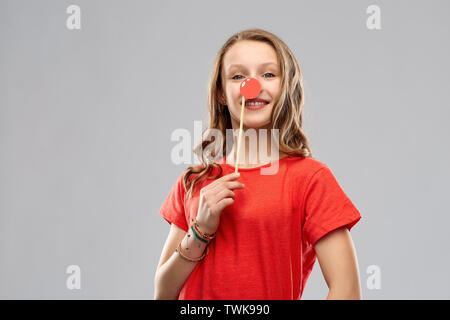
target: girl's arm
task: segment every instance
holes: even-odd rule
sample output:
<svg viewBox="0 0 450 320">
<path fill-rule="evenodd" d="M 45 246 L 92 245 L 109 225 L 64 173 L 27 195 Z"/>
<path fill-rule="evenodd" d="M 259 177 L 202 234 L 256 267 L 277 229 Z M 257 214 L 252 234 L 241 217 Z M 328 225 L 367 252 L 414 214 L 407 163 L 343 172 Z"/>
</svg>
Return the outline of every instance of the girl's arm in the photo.
<svg viewBox="0 0 450 320">
<path fill-rule="evenodd" d="M 190 228 L 187 232 L 172 223 L 171 226 L 168 237 L 163 248 L 155 276 L 155 282 L 154 300 L 177 300 L 180 292 L 185 282 L 199 262 L 194 262 L 188 261 L 181 257 L 175 250 L 180 242 L 182 243 L 182 252 L 192 258 L 196 258 L 201 257 L 206 247 L 206 243 L 200 242 L 200 247 L 198 247 Z M 186 245 L 189 250 L 186 250 Z"/>
<path fill-rule="evenodd" d="M 362 299 L 358 267 L 355 248 L 349 231 L 345 226 L 329 233 L 317 241 L 314 247 L 325 280 L 330 290 L 326 300 L 337 299 L 348 299 L 357 300 Z"/>
</svg>

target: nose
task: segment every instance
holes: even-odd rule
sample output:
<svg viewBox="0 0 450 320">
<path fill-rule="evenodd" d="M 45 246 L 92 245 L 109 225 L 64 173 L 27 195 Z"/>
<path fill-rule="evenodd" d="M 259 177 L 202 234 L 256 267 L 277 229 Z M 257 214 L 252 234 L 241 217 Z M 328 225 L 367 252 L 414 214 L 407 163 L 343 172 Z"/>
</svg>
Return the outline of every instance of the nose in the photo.
<svg viewBox="0 0 450 320">
<path fill-rule="evenodd" d="M 259 81 L 255 78 L 250 78 L 250 77 L 243 80 L 240 85 L 240 91 L 243 96 L 248 99 L 252 99 L 257 97 L 259 94 L 261 90 L 261 85 Z"/>
</svg>

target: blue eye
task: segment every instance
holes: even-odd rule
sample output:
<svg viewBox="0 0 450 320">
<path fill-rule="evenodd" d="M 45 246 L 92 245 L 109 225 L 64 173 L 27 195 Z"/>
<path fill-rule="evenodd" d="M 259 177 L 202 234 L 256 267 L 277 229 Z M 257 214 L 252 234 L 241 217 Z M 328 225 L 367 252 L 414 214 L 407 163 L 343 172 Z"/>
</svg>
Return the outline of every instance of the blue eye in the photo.
<svg viewBox="0 0 450 320">
<path fill-rule="evenodd" d="M 232 79 L 236 80 L 240 80 L 235 78 L 237 77 L 244 77 L 241 75 L 236 75 L 232 77 Z M 270 77 L 275 77 L 275 75 L 271 73 L 265 73 L 264 76 L 268 74 L 272 76 Z"/>
</svg>

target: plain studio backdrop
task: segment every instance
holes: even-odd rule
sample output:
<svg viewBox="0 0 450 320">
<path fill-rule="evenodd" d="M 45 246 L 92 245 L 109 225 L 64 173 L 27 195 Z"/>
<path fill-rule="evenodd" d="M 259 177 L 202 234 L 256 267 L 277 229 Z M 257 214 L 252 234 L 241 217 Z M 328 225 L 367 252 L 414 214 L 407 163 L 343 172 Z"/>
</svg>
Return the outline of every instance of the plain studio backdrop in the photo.
<svg viewBox="0 0 450 320">
<path fill-rule="evenodd" d="M 450 1 L 205 1 L 32 1 L 2 0 L 0 9 L 0 299 L 153 299 L 154 277 L 161 251 L 170 226 L 157 212 L 176 179 L 189 164 L 175 164 L 171 158 L 172 149 L 180 142 L 170 140 L 174 131 L 183 127 L 192 134 L 190 143 L 194 144 L 194 121 L 207 125 L 206 90 L 213 59 L 224 41 L 237 31 L 257 27 L 275 33 L 292 49 L 305 75 L 305 128 L 315 157 L 330 167 L 344 190 L 361 213 L 363 219 L 350 231 L 356 246 L 363 299 L 450 299 L 449 223 L 450 154 L 447 140 L 450 136 L 449 85 L 450 64 L 449 59 Z M 302 299 L 325 299 L 328 290 L 317 260 Z M 80 29 L 68 29 L 68 8 L 75 3 L 80 9 Z M 371 4 L 379 7 L 381 29 L 370 29 L 367 24 Z M 78 269 L 81 288 L 70 289 L 72 271 Z M 378 276 L 380 287 L 373 287 L 373 276 Z"/>
</svg>

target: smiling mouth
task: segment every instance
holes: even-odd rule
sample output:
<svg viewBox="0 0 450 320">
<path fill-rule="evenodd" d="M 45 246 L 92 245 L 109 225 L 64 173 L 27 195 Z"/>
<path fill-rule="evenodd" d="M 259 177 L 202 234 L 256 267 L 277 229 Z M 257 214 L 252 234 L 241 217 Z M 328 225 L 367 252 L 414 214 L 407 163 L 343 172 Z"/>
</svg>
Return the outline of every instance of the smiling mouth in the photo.
<svg viewBox="0 0 450 320">
<path fill-rule="evenodd" d="M 245 104 L 245 108 L 252 110 L 257 110 L 263 108 L 267 105 L 268 105 L 268 102 L 246 102 Z"/>
<path fill-rule="evenodd" d="M 257 98 L 253 98 L 251 99 L 246 99 L 245 103 L 246 107 L 248 105 L 254 105 L 267 104 L 270 102 L 268 101 L 263 99 Z"/>
<path fill-rule="evenodd" d="M 269 104 L 266 102 L 247 102 L 249 101 L 245 102 L 245 105 L 248 106 L 256 106 Z"/>
</svg>

